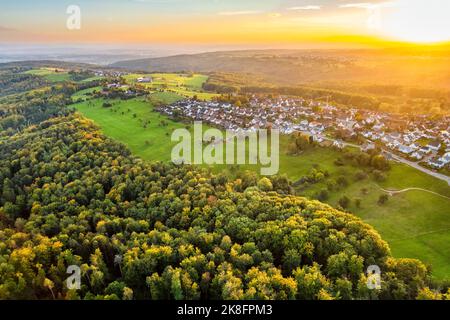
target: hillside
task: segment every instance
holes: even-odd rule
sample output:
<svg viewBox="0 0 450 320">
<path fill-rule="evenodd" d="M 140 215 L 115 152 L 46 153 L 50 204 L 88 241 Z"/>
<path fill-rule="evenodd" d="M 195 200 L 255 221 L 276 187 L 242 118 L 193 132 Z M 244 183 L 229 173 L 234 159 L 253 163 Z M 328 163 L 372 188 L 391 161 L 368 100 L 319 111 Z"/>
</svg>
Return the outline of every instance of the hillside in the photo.
<svg viewBox="0 0 450 320">
<path fill-rule="evenodd" d="M 411 50 L 406 51 L 386 50 L 356 50 L 352 51 L 328 50 L 313 51 L 297 50 L 272 50 L 216 52 L 188 55 L 183 55 L 135 60 L 117 62 L 111 66 L 116 67 L 136 70 L 169 72 L 178 71 L 217 72 L 229 72 L 248 73 L 262 76 L 266 82 L 282 85 L 293 85 L 326 82 L 338 83 L 343 81 L 354 82 L 381 83 L 385 85 L 391 85 L 423 86 L 427 83 L 432 84 L 434 88 L 438 87 L 446 89 L 450 88 L 450 63 L 447 49 L 439 50 Z"/>
</svg>

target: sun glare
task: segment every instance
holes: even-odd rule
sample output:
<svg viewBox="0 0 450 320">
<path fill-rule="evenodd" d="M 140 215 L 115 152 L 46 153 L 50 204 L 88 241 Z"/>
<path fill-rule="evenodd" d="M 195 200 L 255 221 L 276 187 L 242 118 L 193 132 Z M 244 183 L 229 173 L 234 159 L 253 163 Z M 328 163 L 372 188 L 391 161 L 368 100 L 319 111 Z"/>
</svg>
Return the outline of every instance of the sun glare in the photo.
<svg viewBox="0 0 450 320">
<path fill-rule="evenodd" d="M 432 43 L 450 41 L 450 21 L 449 17 L 450 11 L 450 1 L 446 0 L 397 0 L 386 11 L 382 19 L 381 29 L 384 34 L 390 37 L 400 40 L 417 43 Z"/>
</svg>

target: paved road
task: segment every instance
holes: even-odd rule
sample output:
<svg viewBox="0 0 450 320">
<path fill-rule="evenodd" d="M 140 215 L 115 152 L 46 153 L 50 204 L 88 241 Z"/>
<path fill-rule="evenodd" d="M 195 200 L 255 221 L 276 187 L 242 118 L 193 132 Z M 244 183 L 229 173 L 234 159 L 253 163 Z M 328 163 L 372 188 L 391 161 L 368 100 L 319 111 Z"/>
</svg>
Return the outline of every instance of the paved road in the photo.
<svg viewBox="0 0 450 320">
<path fill-rule="evenodd" d="M 450 177 L 443 174 L 438 173 L 424 167 L 423 167 L 416 163 L 403 158 L 389 151 L 383 149 L 383 153 L 388 154 L 391 158 L 395 159 L 395 160 L 407 165 L 436 178 L 445 181 L 450 187 Z M 349 146 L 353 147 L 360 148 L 360 146 L 355 144 L 344 142 L 343 141 L 344 146 Z M 322 136 L 324 139 L 333 142 L 337 140 L 327 137 Z"/>
<path fill-rule="evenodd" d="M 384 150 L 382 151 L 387 154 L 388 154 L 394 159 L 409 166 L 421 171 L 429 175 L 441 180 L 446 181 L 449 186 L 450 184 L 450 177 L 447 176 L 443 174 L 438 173 L 424 167 L 423 167 L 416 163 L 405 159 L 391 152 Z"/>
</svg>

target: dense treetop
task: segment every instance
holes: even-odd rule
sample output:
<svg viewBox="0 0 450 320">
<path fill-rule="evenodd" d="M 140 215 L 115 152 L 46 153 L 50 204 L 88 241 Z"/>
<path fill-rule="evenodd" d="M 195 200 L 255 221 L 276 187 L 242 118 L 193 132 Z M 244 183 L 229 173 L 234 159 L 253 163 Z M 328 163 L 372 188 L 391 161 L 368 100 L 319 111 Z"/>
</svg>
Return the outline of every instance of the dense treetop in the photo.
<svg viewBox="0 0 450 320">
<path fill-rule="evenodd" d="M 0 221 L 0 298 L 71 298 L 232 299 L 284 299 L 415 298 L 419 289 L 426 285 L 428 273 L 424 265 L 416 260 L 392 259 L 387 245 L 371 227 L 352 215 L 340 212 L 320 202 L 270 191 L 266 180 L 242 189 L 242 180 L 229 181 L 226 176 L 214 175 L 196 168 L 158 163 L 149 164 L 131 156 L 125 147 L 102 136 L 92 123 L 74 114 L 51 119 L 0 140 Z M 75 292 L 65 288 L 66 269 L 69 264 L 81 265 L 82 272 L 82 290 Z M 365 270 L 371 264 L 378 264 L 383 272 L 383 285 L 380 291 L 367 290 Z"/>
</svg>

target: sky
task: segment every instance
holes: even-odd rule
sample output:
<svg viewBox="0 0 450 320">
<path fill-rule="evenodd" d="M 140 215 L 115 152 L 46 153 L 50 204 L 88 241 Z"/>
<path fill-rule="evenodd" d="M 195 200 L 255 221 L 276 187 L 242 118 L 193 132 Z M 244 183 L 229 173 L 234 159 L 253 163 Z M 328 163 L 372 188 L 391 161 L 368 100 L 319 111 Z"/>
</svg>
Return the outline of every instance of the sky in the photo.
<svg viewBox="0 0 450 320">
<path fill-rule="evenodd" d="M 110 43 L 221 44 L 273 44 L 322 46 L 326 47 L 335 44 L 350 46 L 355 45 L 375 45 L 400 42 L 415 43 L 437 43 L 450 41 L 450 1 L 446 0 L 287 0 L 69 0 L 22 0 L 18 1 L 0 0 L 0 43 Z"/>
</svg>

